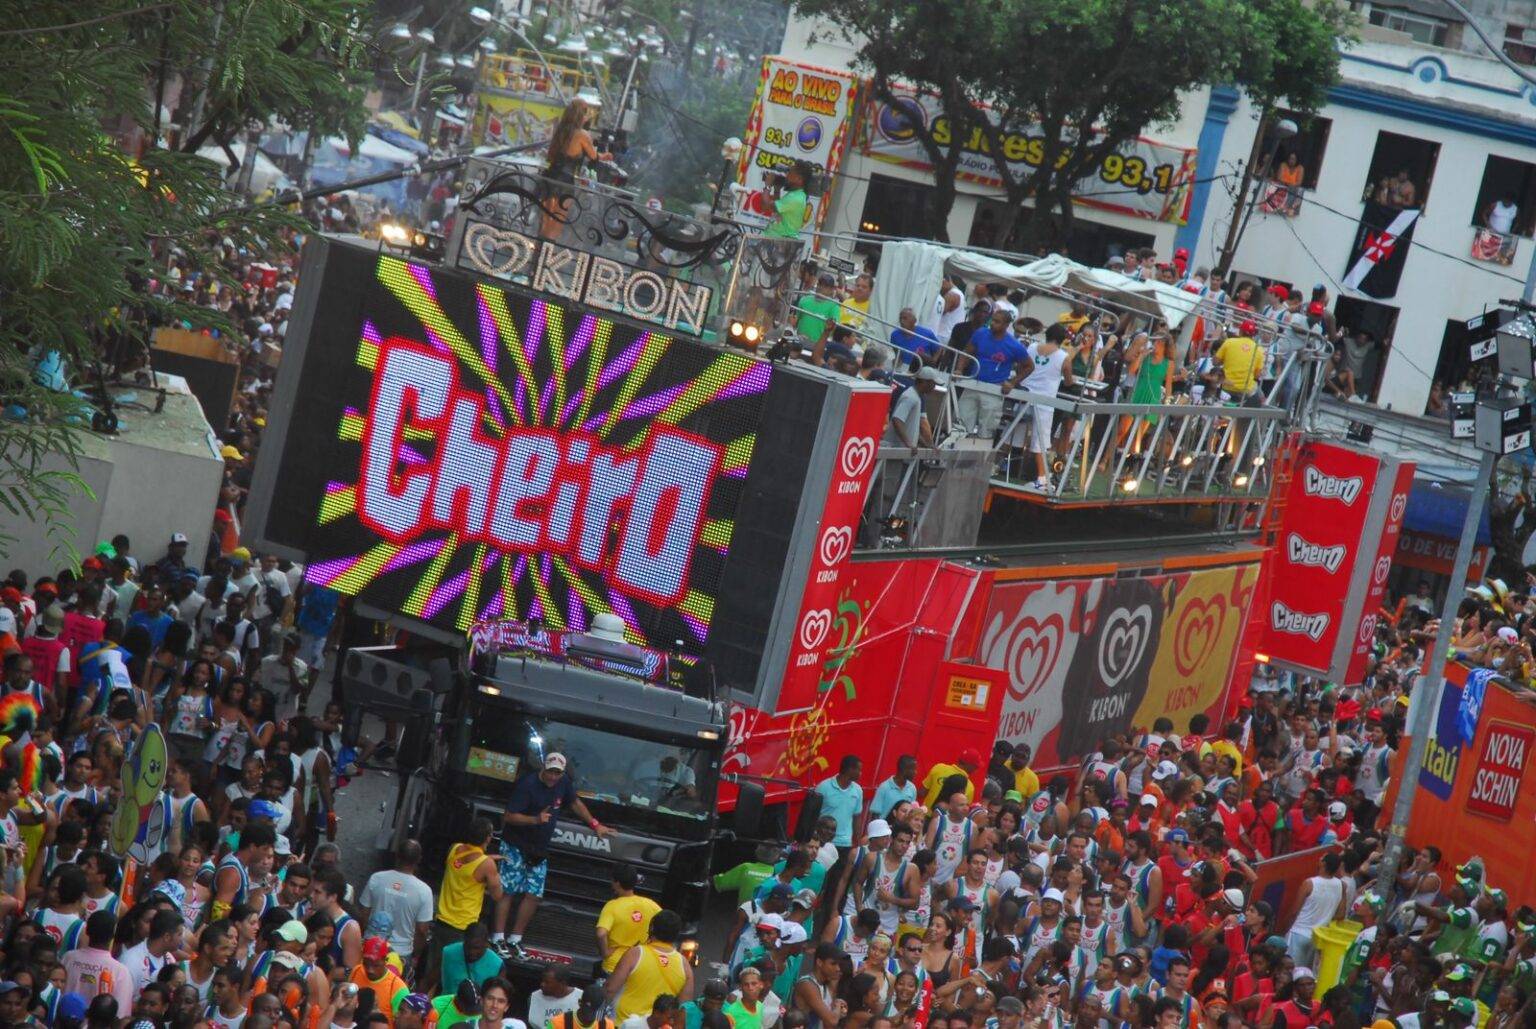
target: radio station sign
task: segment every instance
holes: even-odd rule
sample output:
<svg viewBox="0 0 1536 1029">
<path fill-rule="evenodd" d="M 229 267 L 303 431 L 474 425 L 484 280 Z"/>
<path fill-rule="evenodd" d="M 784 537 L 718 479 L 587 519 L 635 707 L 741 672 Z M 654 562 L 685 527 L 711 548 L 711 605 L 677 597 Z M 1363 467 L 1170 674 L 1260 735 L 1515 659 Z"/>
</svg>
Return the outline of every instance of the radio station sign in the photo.
<svg viewBox="0 0 1536 1029">
<path fill-rule="evenodd" d="M 823 69 L 771 56 L 764 58 L 759 85 L 749 117 L 736 177 L 744 188 L 738 200 L 737 220 L 758 227 L 768 224 L 773 214 L 772 197 L 767 188 L 770 175 L 781 173 L 797 160 L 806 160 L 821 174 L 823 191 L 811 197 L 807 224 L 820 226 L 836 173 L 845 149 L 857 91 L 857 80 L 846 72 Z"/>
<path fill-rule="evenodd" d="M 1500 821 L 1509 821 L 1513 815 L 1524 771 L 1529 761 L 1533 742 L 1536 738 L 1536 728 L 1506 722 L 1491 722 L 1473 773 L 1473 779 L 1467 801 L 1467 810 Z"/>
<path fill-rule="evenodd" d="M 713 292 L 707 285 L 689 282 L 484 221 L 471 221 L 466 225 L 457 266 L 567 300 L 697 336 L 702 335 L 710 310 Z"/>
</svg>

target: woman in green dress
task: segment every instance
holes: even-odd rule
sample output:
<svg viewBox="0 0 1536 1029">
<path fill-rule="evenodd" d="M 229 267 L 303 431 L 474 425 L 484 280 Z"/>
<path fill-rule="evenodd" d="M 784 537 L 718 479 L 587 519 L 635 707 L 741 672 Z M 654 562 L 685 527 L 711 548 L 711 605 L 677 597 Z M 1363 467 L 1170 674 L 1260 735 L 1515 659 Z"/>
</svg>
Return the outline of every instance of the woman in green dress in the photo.
<svg viewBox="0 0 1536 1029">
<path fill-rule="evenodd" d="M 1128 358 L 1128 366 L 1136 376 L 1136 384 L 1130 400 L 1132 404 L 1168 404 L 1174 380 L 1174 362 L 1171 355 L 1171 345 L 1167 336 L 1160 334 L 1151 338 L 1150 345 L 1139 346 Z M 1152 413 L 1143 416 L 1138 420 L 1133 452 L 1140 455 L 1147 430 L 1158 422 L 1159 415 Z M 1128 425 L 1123 422 L 1119 442 L 1123 443 Z"/>
</svg>

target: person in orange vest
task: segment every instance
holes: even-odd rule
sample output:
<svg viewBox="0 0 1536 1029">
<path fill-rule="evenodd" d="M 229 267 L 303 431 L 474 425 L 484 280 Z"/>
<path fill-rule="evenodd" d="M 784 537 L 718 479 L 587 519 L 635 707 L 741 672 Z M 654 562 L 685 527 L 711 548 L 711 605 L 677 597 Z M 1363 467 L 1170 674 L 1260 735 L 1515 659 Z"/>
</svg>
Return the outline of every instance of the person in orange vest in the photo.
<svg viewBox="0 0 1536 1029">
<path fill-rule="evenodd" d="M 381 936 L 370 936 L 362 943 L 362 961 L 349 973 L 348 980 L 359 988 L 371 990 L 375 998 L 374 1009 L 385 1014 L 393 1027 L 395 1013 L 404 997 L 410 992 L 408 985 L 388 964 L 390 951 L 388 941 Z"/>
</svg>

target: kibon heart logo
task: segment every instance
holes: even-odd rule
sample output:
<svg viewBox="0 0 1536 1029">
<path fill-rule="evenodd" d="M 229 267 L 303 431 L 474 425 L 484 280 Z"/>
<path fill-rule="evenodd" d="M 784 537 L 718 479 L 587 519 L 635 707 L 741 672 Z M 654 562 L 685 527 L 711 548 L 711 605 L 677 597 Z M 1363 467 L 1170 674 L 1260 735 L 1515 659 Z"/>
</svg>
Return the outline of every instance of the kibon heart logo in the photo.
<svg viewBox="0 0 1536 1029">
<path fill-rule="evenodd" d="M 1134 609 L 1118 608 L 1111 612 L 1107 618 L 1100 639 L 1098 658 L 1101 679 L 1106 692 L 1113 690 L 1140 661 L 1150 638 L 1153 616 L 1149 605 L 1141 605 Z"/>
<path fill-rule="evenodd" d="M 1021 701 L 1026 700 L 1049 682 L 1062 651 L 1065 626 L 1060 615 L 1052 615 L 1042 622 L 1030 616 L 1021 617 L 1010 632 L 1005 658 L 1009 679 L 1008 688 L 1013 697 Z"/>
<path fill-rule="evenodd" d="M 1379 586 L 1385 583 L 1390 571 L 1393 561 L 1392 554 L 1382 556 L 1378 559 L 1373 570 L 1372 581 L 1374 585 Z"/>
<path fill-rule="evenodd" d="M 1402 519 L 1405 512 L 1407 498 L 1407 494 L 1402 493 L 1398 493 L 1393 496 L 1390 509 L 1390 521 L 1394 522 L 1398 522 Z"/>
<path fill-rule="evenodd" d="M 498 276 L 508 274 L 518 261 L 520 252 L 515 248 L 520 239 L 516 234 L 503 232 L 491 226 L 477 223 L 466 232 L 465 248 L 476 269 L 489 275 Z M 501 248 L 512 247 L 510 251 Z"/>
<path fill-rule="evenodd" d="M 816 650 L 824 640 L 831 626 L 832 616 L 828 609 L 823 608 L 807 612 L 802 619 L 798 635 L 800 644 L 805 650 L 812 651 Z"/>
<path fill-rule="evenodd" d="M 823 532 L 818 549 L 820 558 L 823 564 L 830 567 L 840 564 L 847 556 L 851 550 L 853 534 L 850 526 L 834 526 L 828 528 Z"/>
<path fill-rule="evenodd" d="M 1191 599 L 1183 608 L 1174 636 L 1174 664 L 1180 676 L 1191 677 L 1203 666 L 1215 647 L 1222 631 L 1228 607 L 1224 597 L 1216 595 L 1208 601 L 1198 598 Z"/>
<path fill-rule="evenodd" d="M 843 445 L 840 460 L 841 471 L 846 478 L 859 478 L 870 467 L 876 452 L 875 440 L 870 436 L 850 437 Z"/>
</svg>

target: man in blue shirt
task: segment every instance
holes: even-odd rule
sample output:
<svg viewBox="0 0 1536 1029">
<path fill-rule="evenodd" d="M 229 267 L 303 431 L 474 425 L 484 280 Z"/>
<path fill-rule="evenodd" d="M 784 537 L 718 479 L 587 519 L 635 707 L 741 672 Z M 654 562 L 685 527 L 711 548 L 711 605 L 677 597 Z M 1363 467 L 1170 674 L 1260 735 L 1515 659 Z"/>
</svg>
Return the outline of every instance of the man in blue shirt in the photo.
<svg viewBox="0 0 1536 1029">
<path fill-rule="evenodd" d="M 917 761 L 913 755 L 901 755 L 898 759 L 895 774 L 877 787 L 870 809 L 875 818 L 889 819 L 891 811 L 900 801 L 916 802 L 917 790 L 915 780 Z"/>
<path fill-rule="evenodd" d="M 831 842 L 841 852 L 852 845 L 855 824 L 863 808 L 862 788 L 857 781 L 861 771 L 861 759 L 854 755 L 846 755 L 841 760 L 837 774 L 824 780 L 816 786 L 816 792 L 823 798 L 822 815 L 833 819 L 836 824 L 836 832 Z"/>
<path fill-rule="evenodd" d="M 158 648 L 164 640 L 167 630 L 174 620 L 171 616 L 164 612 L 165 594 L 159 587 L 151 587 L 143 593 L 145 605 L 143 609 L 133 612 L 128 619 L 129 627 L 139 626 L 146 630 L 154 647 Z"/>
<path fill-rule="evenodd" d="M 1010 329 L 1010 316 L 1006 310 L 995 308 L 987 325 L 974 331 L 965 348 L 979 361 L 974 377 L 976 381 L 997 386 L 1004 395 L 1015 387 L 1026 372 L 1028 351 Z M 962 390 L 957 406 L 957 420 L 974 435 L 989 439 L 996 433 L 1002 412 L 1002 395 L 973 389 Z"/>
<path fill-rule="evenodd" d="M 912 367 L 935 364 L 940 353 L 939 340 L 932 329 L 918 325 L 915 313 L 912 308 L 903 308 L 898 315 L 900 328 L 892 330 L 889 338 L 892 346 L 899 355 L 898 361 L 905 363 Z"/>
<path fill-rule="evenodd" d="M 600 824 L 577 795 L 572 777 L 567 774 L 567 758 L 561 753 L 549 753 L 544 757 L 542 769 L 526 771 L 514 784 L 503 819 L 502 854 L 499 870 L 504 896 L 496 901 L 491 947 L 503 958 L 522 957 L 521 938 L 538 907 L 545 887 L 548 851 L 563 809 L 576 814 L 598 837 L 614 835 L 614 830 Z M 511 933 L 504 932 L 514 897 L 520 897 Z"/>
</svg>

